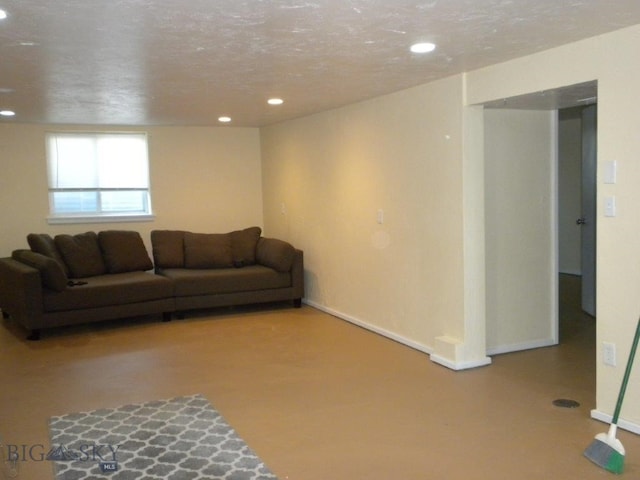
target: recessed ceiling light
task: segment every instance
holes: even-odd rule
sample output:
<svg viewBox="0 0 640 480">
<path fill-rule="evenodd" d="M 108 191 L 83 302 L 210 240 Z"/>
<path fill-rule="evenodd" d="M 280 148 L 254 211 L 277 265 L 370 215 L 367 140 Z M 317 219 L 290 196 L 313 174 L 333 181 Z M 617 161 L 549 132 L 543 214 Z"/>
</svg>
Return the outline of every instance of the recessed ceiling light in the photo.
<svg viewBox="0 0 640 480">
<path fill-rule="evenodd" d="M 222 116 L 218 118 L 218 121 L 222 123 L 227 123 L 231 122 L 231 118 L 227 116 Z"/>
<path fill-rule="evenodd" d="M 428 42 L 421 42 L 423 43 L 418 43 L 414 44 L 410 47 L 410 51 L 414 53 L 426 53 L 431 52 L 436 49 L 436 45 L 432 43 Z"/>
<path fill-rule="evenodd" d="M 283 99 L 279 98 L 271 98 L 266 102 L 270 105 L 280 105 L 284 103 Z"/>
<path fill-rule="evenodd" d="M 15 116 L 15 112 L 10 110 L 1 110 L 0 112 L 0 116 L 11 117 L 11 116 Z"/>
<path fill-rule="evenodd" d="M 6 17 L 8 16 L 6 11 L 1 9 L 0 10 L 0 20 L 8 18 Z"/>
</svg>

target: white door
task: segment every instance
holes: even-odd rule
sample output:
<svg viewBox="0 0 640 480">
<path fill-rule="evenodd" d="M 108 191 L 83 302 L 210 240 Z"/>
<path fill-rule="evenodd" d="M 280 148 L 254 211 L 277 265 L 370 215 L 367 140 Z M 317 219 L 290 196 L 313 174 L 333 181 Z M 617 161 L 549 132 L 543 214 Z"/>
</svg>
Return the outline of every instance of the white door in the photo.
<svg viewBox="0 0 640 480">
<path fill-rule="evenodd" d="M 596 244 L 597 216 L 596 193 L 597 183 L 596 179 L 597 151 L 597 105 L 592 105 L 582 110 L 582 185 L 581 190 L 582 198 L 581 203 L 582 215 L 578 222 L 581 226 L 581 251 L 582 291 L 581 305 L 583 310 L 592 316 L 596 316 Z"/>
</svg>

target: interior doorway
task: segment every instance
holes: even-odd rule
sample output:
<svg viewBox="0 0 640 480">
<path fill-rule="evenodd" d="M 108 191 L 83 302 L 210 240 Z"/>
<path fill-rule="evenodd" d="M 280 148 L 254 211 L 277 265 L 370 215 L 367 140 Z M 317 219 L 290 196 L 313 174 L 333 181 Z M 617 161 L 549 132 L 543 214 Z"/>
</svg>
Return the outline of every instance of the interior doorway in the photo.
<svg viewBox="0 0 640 480">
<path fill-rule="evenodd" d="M 596 205 L 597 191 L 597 104 L 560 109 L 558 113 L 558 198 L 559 274 L 564 275 L 574 275 L 579 277 L 579 293 L 581 309 L 592 317 L 596 316 L 596 254 L 597 210 Z"/>
<path fill-rule="evenodd" d="M 596 268 L 597 194 L 597 105 L 593 104 L 581 109 L 581 143 L 582 147 L 581 164 L 582 168 L 581 183 L 581 204 L 582 212 L 581 216 L 577 221 L 580 226 L 581 234 L 581 305 L 583 310 L 591 316 L 596 317 Z"/>
<path fill-rule="evenodd" d="M 596 322 L 596 247 L 597 218 L 596 211 L 597 185 L 597 104 L 577 106 L 558 110 L 558 184 L 559 280 L 559 340 L 561 347 L 582 359 L 583 373 L 587 385 L 593 385 L 593 391 L 588 394 L 595 394 Z"/>
<path fill-rule="evenodd" d="M 507 153 L 516 162 L 522 162 L 524 157 L 530 153 L 531 147 L 537 148 L 551 138 L 552 147 L 546 155 L 543 148 L 537 155 L 539 160 L 548 163 L 560 160 L 558 133 L 561 115 L 567 109 L 574 108 L 579 115 L 577 122 L 579 128 L 574 140 L 578 155 L 578 165 L 572 179 L 576 186 L 577 208 L 568 218 L 562 218 L 562 211 L 559 205 L 564 201 L 559 197 L 565 194 L 559 184 L 549 190 L 549 183 L 557 182 L 560 166 L 546 170 L 547 181 L 537 180 L 540 186 L 538 198 L 542 199 L 548 194 L 558 197 L 555 209 L 549 209 L 547 204 L 535 212 L 537 216 L 528 215 L 523 217 L 530 224 L 532 218 L 545 217 L 545 228 L 553 229 L 551 236 L 557 235 L 555 248 L 532 247 L 540 252 L 546 252 L 546 257 L 540 257 L 541 262 L 558 262 L 545 280 L 528 275 L 522 283 L 520 295 L 526 295 L 543 284 L 551 287 L 556 293 L 545 297 L 544 302 L 537 302 L 541 309 L 522 312 L 522 302 L 509 300 L 513 307 L 508 315 L 501 315 L 495 308 L 503 298 L 516 298 L 512 289 L 507 296 L 490 295 L 499 291 L 507 276 L 501 270 L 491 277 L 495 259 L 507 258 L 500 243 L 507 238 L 503 235 L 488 238 L 495 231 L 494 224 L 485 223 L 487 249 L 493 256 L 486 254 L 486 278 L 488 294 L 486 300 L 487 354 L 494 354 L 555 344 L 559 343 L 562 327 L 557 322 L 555 333 L 541 338 L 541 325 L 547 325 L 551 316 L 558 312 L 560 306 L 553 300 L 561 301 L 558 276 L 564 270 L 560 264 L 563 254 L 562 250 L 570 250 L 578 262 L 568 272 L 581 281 L 585 269 L 581 263 L 583 258 L 592 268 L 591 282 L 593 287 L 590 296 L 594 304 L 586 307 L 595 314 L 595 287 L 596 283 L 595 258 L 596 217 L 595 212 L 595 171 L 596 137 L 595 128 L 591 136 L 593 142 L 590 147 L 583 145 L 582 112 L 593 112 L 592 119 L 595 127 L 596 116 L 597 81 L 590 82 L 498 100 L 484 105 L 485 109 L 501 112 L 485 117 L 485 215 L 490 218 L 495 207 L 491 202 L 494 195 L 490 188 L 496 185 L 486 180 L 512 166 L 508 163 L 501 164 L 498 169 L 489 170 L 496 155 L 496 150 L 513 143 L 520 146 L 520 150 L 514 149 Z M 592 230 L 593 248 L 589 261 L 580 248 L 584 242 L 580 239 L 586 223 L 587 212 L 580 203 L 587 195 L 582 193 L 582 151 L 591 151 L 593 188 L 592 201 L 593 215 L 589 214 L 589 226 Z M 517 122 L 510 119 L 497 137 L 490 132 L 495 129 L 496 119 L 509 115 L 516 119 L 525 118 L 534 118 L 536 111 L 545 112 L 557 121 L 541 119 L 551 127 L 551 136 L 543 129 L 537 134 L 529 126 L 526 134 L 528 143 L 526 149 L 518 137 Z M 523 205 L 527 200 L 522 198 L 522 188 L 513 196 L 504 198 L 499 206 Z M 575 244 L 565 245 L 561 230 L 564 224 L 579 238 Z M 520 337 L 510 344 L 505 334 L 515 323 Z M 492 216 L 501 221 L 506 218 L 500 209 Z M 530 142 L 530 136 L 540 135 L 537 142 Z M 510 173 L 508 180 L 512 182 L 515 177 Z M 528 202 L 532 204 L 537 199 L 533 196 Z M 508 286 L 512 288 L 515 282 L 508 281 Z M 590 291 L 581 287 L 577 291 Z M 525 250 L 529 255 L 530 247 Z"/>
</svg>

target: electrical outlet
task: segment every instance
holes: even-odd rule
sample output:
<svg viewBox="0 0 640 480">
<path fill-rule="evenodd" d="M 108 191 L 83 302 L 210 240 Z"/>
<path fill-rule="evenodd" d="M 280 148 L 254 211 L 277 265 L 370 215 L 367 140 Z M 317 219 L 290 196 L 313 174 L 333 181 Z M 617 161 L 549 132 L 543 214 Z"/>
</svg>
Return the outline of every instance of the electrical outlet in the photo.
<svg viewBox="0 0 640 480">
<path fill-rule="evenodd" d="M 605 196 L 604 213 L 605 217 L 615 217 L 616 215 L 616 201 L 614 196 L 607 196 L 606 198 Z"/>
<path fill-rule="evenodd" d="M 616 348 L 615 344 L 608 342 L 603 342 L 603 361 L 605 365 L 616 366 Z"/>
</svg>

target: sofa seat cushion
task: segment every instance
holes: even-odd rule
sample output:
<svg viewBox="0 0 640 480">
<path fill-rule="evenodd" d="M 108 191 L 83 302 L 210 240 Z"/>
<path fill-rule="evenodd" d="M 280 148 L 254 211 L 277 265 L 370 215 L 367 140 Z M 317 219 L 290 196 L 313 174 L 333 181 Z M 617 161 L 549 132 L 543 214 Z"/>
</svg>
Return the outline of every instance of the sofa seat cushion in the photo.
<svg viewBox="0 0 640 480">
<path fill-rule="evenodd" d="M 173 295 L 173 286 L 170 280 L 164 277 L 147 272 L 126 272 L 128 273 L 108 274 L 81 279 L 87 283 L 69 287 L 61 292 L 45 291 L 43 299 L 45 312 L 73 310 L 134 303 L 168 298 Z"/>
<path fill-rule="evenodd" d="M 175 293 L 176 297 L 202 295 L 207 295 L 280 288 L 285 288 L 291 285 L 291 274 L 278 272 L 270 268 L 259 265 L 253 265 L 242 268 L 216 269 L 163 269 L 159 273 L 174 281 Z"/>
</svg>

